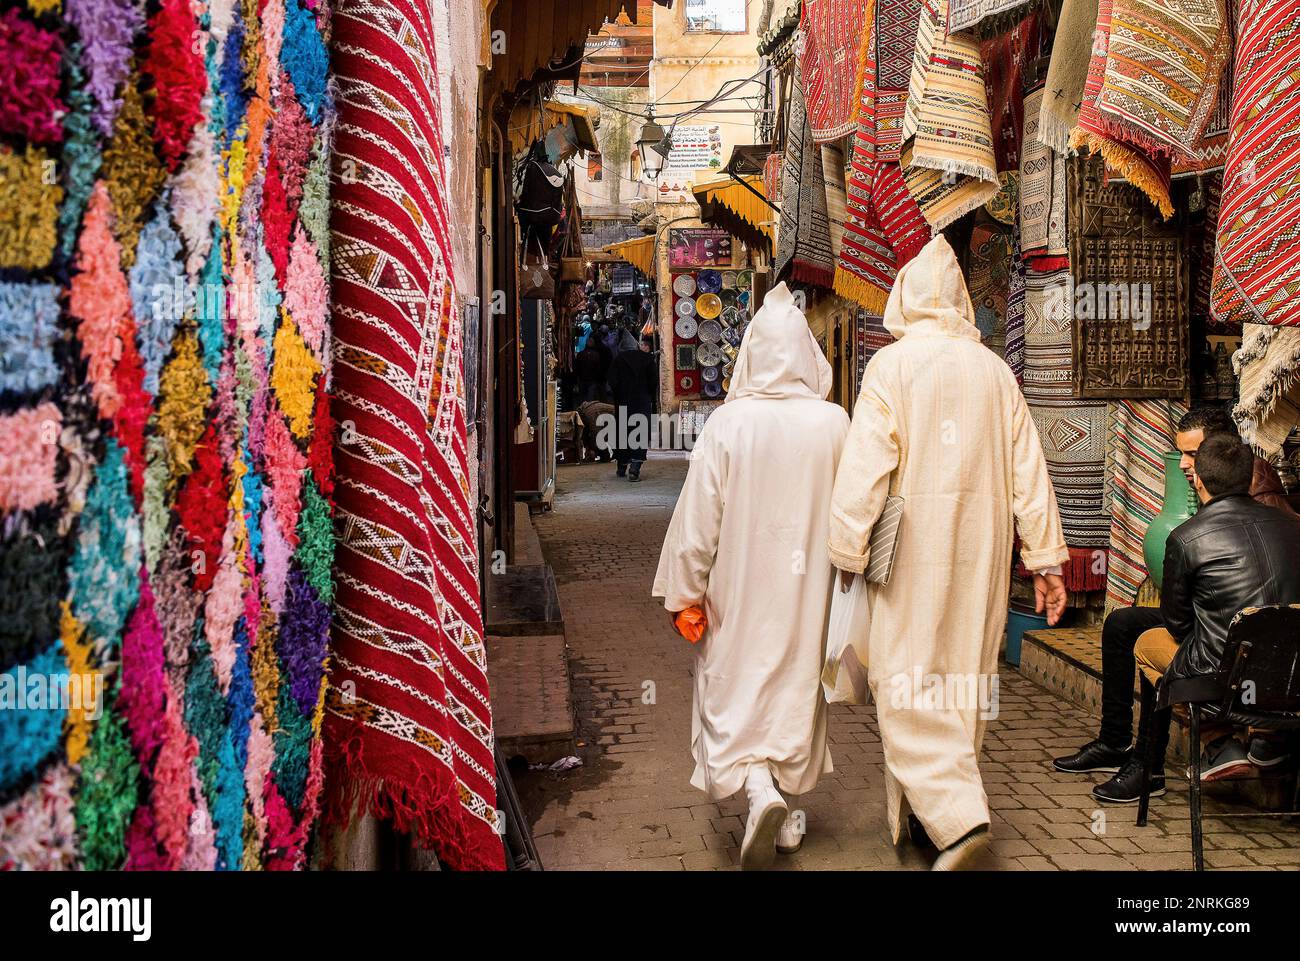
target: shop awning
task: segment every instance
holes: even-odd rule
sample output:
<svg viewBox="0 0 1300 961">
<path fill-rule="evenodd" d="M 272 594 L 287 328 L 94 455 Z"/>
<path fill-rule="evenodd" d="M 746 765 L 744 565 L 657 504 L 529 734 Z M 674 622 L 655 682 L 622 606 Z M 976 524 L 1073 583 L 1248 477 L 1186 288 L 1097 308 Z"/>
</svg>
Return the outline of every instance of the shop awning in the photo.
<svg viewBox="0 0 1300 961">
<path fill-rule="evenodd" d="M 585 151 L 599 151 L 595 130 L 599 122 L 599 111 L 598 107 L 559 101 L 548 101 L 539 108 L 526 104 L 519 104 L 512 113 L 509 124 L 509 136 L 512 149 L 516 154 L 526 149 L 535 141 L 543 138 L 555 127 L 571 123 L 576 147 Z"/>
<path fill-rule="evenodd" d="M 765 198 L 763 177 L 751 175 L 738 178 L 731 177 L 714 179 L 693 185 L 692 189 L 696 202 L 700 205 L 702 221 L 727 230 L 752 248 L 763 250 L 770 258 L 775 237 L 774 222 L 777 215 Z"/>
<path fill-rule="evenodd" d="M 653 270 L 656 237 L 651 235 L 643 237 L 607 245 L 604 250 L 635 266 L 643 275 L 652 276 Z"/>
</svg>

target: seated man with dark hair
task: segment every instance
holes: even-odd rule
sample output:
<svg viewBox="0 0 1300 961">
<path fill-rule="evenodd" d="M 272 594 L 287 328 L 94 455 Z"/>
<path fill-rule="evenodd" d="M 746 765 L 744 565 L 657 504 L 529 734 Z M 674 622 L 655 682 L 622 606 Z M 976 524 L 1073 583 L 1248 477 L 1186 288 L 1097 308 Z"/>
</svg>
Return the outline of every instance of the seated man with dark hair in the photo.
<svg viewBox="0 0 1300 961">
<path fill-rule="evenodd" d="M 1228 413 L 1220 407 L 1207 406 L 1191 410 L 1180 419 L 1176 429 L 1175 444 L 1182 455 L 1179 466 L 1190 479 L 1200 444 L 1209 434 L 1221 432 L 1239 436 L 1238 428 Z M 1264 458 L 1252 455 L 1253 469 L 1249 493 L 1256 501 L 1281 510 L 1293 516 L 1299 516 L 1291 507 L 1276 469 Z"/>
<path fill-rule="evenodd" d="M 1128 608 L 1110 614 L 1103 629 L 1103 714 L 1101 736 L 1071 756 L 1055 759 L 1055 769 L 1071 773 L 1114 771 L 1115 776 L 1091 792 L 1098 801 L 1133 804 L 1138 798 L 1145 743 L 1141 737 L 1130 751 L 1132 712 L 1134 640 L 1137 663 L 1154 683 L 1167 671 L 1179 678 L 1213 673 L 1218 667 L 1230 622 L 1242 608 L 1300 602 L 1300 519 L 1254 501 L 1249 495 L 1255 457 L 1234 433 L 1211 433 L 1198 444 L 1192 481 L 1202 506 L 1196 515 L 1174 530 L 1167 541 L 1160 609 Z M 1209 781 L 1239 773 L 1250 764 L 1243 746 L 1229 734 L 1209 728 L 1201 779 Z M 1163 757 L 1169 734 L 1169 710 L 1156 714 L 1151 735 L 1156 738 L 1156 762 L 1152 775 L 1152 796 L 1164 793 Z"/>
</svg>

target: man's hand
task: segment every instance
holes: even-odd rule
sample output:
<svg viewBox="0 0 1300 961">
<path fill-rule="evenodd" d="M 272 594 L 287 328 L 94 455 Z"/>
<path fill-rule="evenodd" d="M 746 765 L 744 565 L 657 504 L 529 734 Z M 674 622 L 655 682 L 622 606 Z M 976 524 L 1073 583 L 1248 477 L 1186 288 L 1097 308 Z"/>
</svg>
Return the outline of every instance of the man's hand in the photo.
<svg viewBox="0 0 1300 961">
<path fill-rule="evenodd" d="M 849 571 L 839 570 L 839 583 L 841 592 L 847 592 L 850 588 L 857 574 Z"/>
<path fill-rule="evenodd" d="M 1045 610 L 1049 626 L 1054 626 L 1060 619 L 1066 607 L 1067 595 L 1062 575 L 1056 574 L 1035 574 L 1033 577 L 1036 605 L 1035 611 L 1042 614 Z"/>
</svg>

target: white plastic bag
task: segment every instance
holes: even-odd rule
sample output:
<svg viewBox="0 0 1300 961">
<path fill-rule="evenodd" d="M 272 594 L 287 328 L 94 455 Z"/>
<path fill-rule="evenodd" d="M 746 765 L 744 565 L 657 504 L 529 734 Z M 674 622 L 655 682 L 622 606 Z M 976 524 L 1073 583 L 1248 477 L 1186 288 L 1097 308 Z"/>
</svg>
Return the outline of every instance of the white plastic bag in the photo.
<svg viewBox="0 0 1300 961">
<path fill-rule="evenodd" d="M 847 592 L 841 589 L 837 571 L 830 609 L 824 666 L 821 678 L 825 698 L 828 703 L 866 704 L 869 698 L 866 667 L 860 660 L 857 647 L 865 642 L 869 624 L 869 609 L 868 602 L 870 586 L 863 575 L 855 575 Z"/>
</svg>

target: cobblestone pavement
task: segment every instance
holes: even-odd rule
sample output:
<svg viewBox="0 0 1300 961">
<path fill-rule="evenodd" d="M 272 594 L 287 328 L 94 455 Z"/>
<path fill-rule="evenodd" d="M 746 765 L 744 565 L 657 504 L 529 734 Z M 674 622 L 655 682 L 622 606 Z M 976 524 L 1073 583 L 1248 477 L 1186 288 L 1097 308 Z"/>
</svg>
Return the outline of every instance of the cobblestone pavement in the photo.
<svg viewBox="0 0 1300 961">
<path fill-rule="evenodd" d="M 736 868 L 745 812 L 744 794 L 715 803 L 689 785 L 692 648 L 674 633 L 661 606 L 649 596 L 659 550 L 686 467 L 684 457 L 654 454 L 639 485 L 615 478 L 612 465 L 561 466 L 554 510 L 534 519 L 546 556 L 556 572 L 566 624 L 583 767 L 563 773 L 529 772 L 517 778 L 543 863 L 549 869 L 699 870 Z M 981 867 L 1008 870 L 1189 869 L 1191 865 L 1185 779 L 1171 777 L 1169 794 L 1152 802 L 1151 824 L 1135 827 L 1135 806 L 1100 810 L 1089 794 L 1094 778 L 1065 776 L 1049 769 L 1049 758 L 1076 748 L 1095 734 L 1096 719 L 1003 666 L 999 717 L 990 722 L 981 765 L 993 815 L 993 841 Z M 798 802 L 807 819 L 807 839 L 798 854 L 778 857 L 777 866 L 789 869 L 927 869 L 932 858 L 906 841 L 893 847 L 885 822 L 882 749 L 873 708 L 835 706 L 831 711 L 830 740 L 835 771 Z M 1300 864 L 1300 831 L 1283 819 L 1214 819 L 1205 820 L 1207 866 L 1295 870 Z M 1208 801 L 1206 811 L 1242 810 L 1223 801 Z"/>
</svg>

